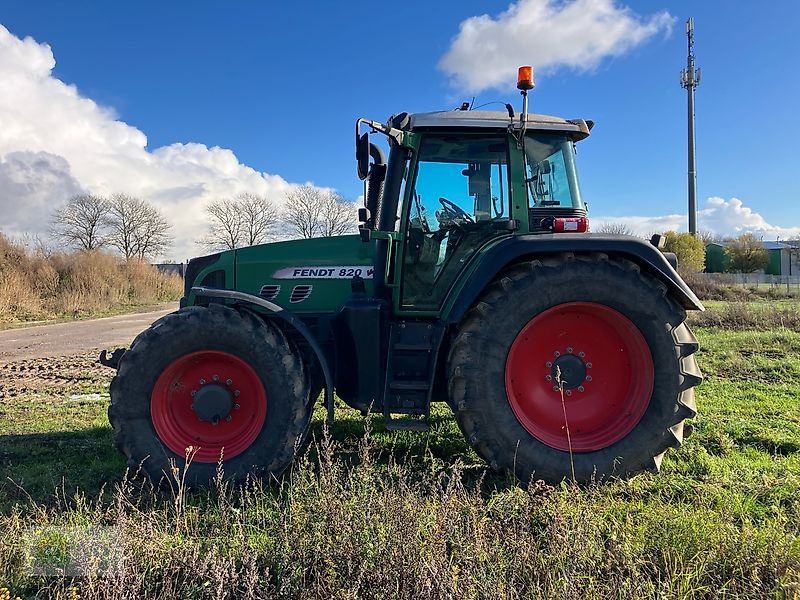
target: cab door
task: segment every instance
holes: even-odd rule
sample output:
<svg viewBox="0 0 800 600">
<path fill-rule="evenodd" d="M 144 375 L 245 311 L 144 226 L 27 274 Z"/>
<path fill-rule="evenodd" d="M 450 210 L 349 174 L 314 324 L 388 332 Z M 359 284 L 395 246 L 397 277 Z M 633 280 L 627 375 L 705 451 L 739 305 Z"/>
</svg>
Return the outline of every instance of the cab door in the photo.
<svg viewBox="0 0 800 600">
<path fill-rule="evenodd" d="M 508 228 L 499 226 L 508 222 L 511 203 L 509 183 L 509 148 L 507 134 L 446 133 L 442 134 L 425 134 L 421 142 L 411 184 L 406 183 L 404 213 L 401 217 L 401 229 L 404 233 L 397 256 L 401 277 L 397 308 L 402 312 L 437 313 L 459 274 L 483 245 L 500 235 L 508 235 Z"/>
</svg>

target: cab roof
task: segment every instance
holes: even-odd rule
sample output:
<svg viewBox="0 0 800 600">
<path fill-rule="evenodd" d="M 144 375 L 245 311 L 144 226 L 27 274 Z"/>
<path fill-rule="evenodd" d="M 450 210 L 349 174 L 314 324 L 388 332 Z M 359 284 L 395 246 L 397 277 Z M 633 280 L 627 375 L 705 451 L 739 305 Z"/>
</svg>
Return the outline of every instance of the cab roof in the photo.
<svg viewBox="0 0 800 600">
<path fill-rule="evenodd" d="M 516 115 L 512 120 L 507 112 L 493 111 L 468 111 L 456 110 L 454 111 L 443 111 L 409 114 L 410 120 L 408 128 L 412 130 L 427 130 L 451 128 L 479 128 L 507 130 L 511 124 L 516 128 L 520 128 L 520 116 Z M 558 117 L 547 115 L 528 113 L 527 130 L 532 131 L 563 132 L 570 133 L 574 139 L 579 140 L 587 137 L 592 126 L 593 122 L 580 119 L 568 120 Z"/>
</svg>

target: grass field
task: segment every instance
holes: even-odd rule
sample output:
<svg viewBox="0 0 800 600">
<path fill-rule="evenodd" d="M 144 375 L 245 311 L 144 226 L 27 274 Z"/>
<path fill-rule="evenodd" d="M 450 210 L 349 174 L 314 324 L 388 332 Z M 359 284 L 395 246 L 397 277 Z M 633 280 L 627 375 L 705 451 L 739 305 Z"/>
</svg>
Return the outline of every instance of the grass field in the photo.
<svg viewBox="0 0 800 600">
<path fill-rule="evenodd" d="M 91 357 L 75 357 L 58 368 L 60 376 L 35 383 L 39 367 L 33 360 L 24 369 L 2 371 L 26 391 L 0 399 L 0 586 L 23 597 L 143 598 L 800 598 L 800 308 L 790 301 L 779 305 L 713 303 L 710 312 L 697 318 L 695 329 L 702 346 L 698 358 L 707 379 L 697 392 L 700 413 L 684 446 L 666 456 L 661 472 L 589 487 L 532 485 L 527 491 L 488 471 L 468 447 L 446 409 L 437 409 L 429 434 L 388 433 L 376 418 L 366 423 L 355 411 L 340 409 L 329 437 L 323 430 L 321 408 L 315 418 L 312 444 L 292 471 L 270 485 L 258 481 L 237 490 L 222 484 L 202 493 L 187 492 L 176 479 L 167 490 L 156 491 L 134 474 L 124 477 L 124 460 L 114 449 L 105 415 L 109 372 L 91 365 Z"/>
</svg>

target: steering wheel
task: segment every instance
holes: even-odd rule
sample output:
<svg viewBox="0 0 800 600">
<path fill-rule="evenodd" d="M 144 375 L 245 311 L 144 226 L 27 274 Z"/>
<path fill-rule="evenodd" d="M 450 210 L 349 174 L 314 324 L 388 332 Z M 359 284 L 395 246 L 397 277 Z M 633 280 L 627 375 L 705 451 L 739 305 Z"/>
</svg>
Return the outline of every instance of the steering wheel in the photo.
<svg viewBox="0 0 800 600">
<path fill-rule="evenodd" d="M 463 218 L 467 222 L 474 223 L 474 219 L 459 206 L 450 200 L 444 197 L 440 197 L 439 201 L 443 208 L 453 219 L 458 218 Z"/>
</svg>

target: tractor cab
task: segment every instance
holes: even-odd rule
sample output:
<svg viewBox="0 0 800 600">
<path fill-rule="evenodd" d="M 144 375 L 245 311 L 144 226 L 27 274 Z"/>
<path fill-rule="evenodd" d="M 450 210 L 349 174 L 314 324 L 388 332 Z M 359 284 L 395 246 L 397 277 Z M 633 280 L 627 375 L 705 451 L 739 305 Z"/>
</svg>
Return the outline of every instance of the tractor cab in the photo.
<svg viewBox="0 0 800 600">
<path fill-rule="evenodd" d="M 336 368 L 336 393 L 361 411 L 383 410 L 389 429 L 423 429 L 431 401 L 447 399 L 442 351 L 449 327 L 448 320 L 464 310 L 453 303 L 475 292 L 475 270 L 491 264 L 492 248 L 504 247 L 512 238 L 587 231 L 586 207 L 581 197 L 575 158 L 575 144 L 589 135 L 590 124 L 581 120 L 572 121 L 544 115 L 515 115 L 510 105 L 506 112 L 459 110 L 455 111 L 394 115 L 384 124 L 361 118 L 356 123 L 356 153 L 359 176 L 365 181 L 365 206 L 359 212 L 361 240 L 375 245 L 374 297 L 346 302 L 336 319 L 336 356 L 350 355 L 357 368 Z M 369 141 L 370 132 L 385 135 L 390 148 L 387 160 L 378 145 Z"/>
<path fill-rule="evenodd" d="M 507 112 L 460 110 L 456 111 L 395 115 L 385 125 L 362 118 L 357 121 L 357 156 L 360 175 L 365 181 L 365 206 L 360 212 L 360 231 L 363 241 L 378 240 L 379 262 L 395 268 L 386 272 L 397 311 L 439 312 L 459 275 L 482 249 L 513 235 L 587 232 L 586 206 L 582 200 L 575 158 L 575 143 L 588 136 L 591 122 L 538 115 L 515 116 L 510 106 Z M 360 129 L 365 126 L 386 136 L 390 144 L 389 161 Z"/>
</svg>

